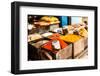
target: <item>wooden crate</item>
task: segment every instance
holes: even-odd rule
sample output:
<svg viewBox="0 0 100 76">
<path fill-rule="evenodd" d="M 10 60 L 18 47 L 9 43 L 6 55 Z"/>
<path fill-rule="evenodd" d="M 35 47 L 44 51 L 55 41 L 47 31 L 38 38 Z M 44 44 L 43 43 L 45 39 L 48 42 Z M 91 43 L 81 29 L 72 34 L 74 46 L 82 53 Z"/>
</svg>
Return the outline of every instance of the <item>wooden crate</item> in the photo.
<svg viewBox="0 0 100 76">
<path fill-rule="evenodd" d="M 68 42 L 67 40 L 65 41 L 68 45 L 68 43 L 71 44 L 72 44 L 72 59 L 74 59 L 76 55 L 77 55 L 84 50 L 87 45 L 86 42 L 87 44 L 87 38 L 85 38 L 81 37 L 80 39 L 74 42 Z"/>
<path fill-rule="evenodd" d="M 39 51 L 39 55 L 41 60 L 53 60 L 53 57 L 49 54 L 50 53 L 42 49 L 43 50 Z"/>
<path fill-rule="evenodd" d="M 47 41 L 51 40 L 46 38 L 42 38 L 40 39 L 39 39 L 28 42 L 28 60 L 40 60 L 41 58 L 40 59 L 40 54 L 39 54 L 41 50 L 41 48 L 40 50 L 41 45 L 45 44 L 43 43 L 42 42 L 37 45 L 36 42 L 44 40 L 49 40 Z"/>
<path fill-rule="evenodd" d="M 50 60 L 63 59 L 67 59 L 72 58 L 72 44 L 69 44 L 68 46 L 63 49 L 59 50 L 56 54 L 51 53 L 53 52 L 49 52 L 45 49 L 42 49 L 40 53 L 42 61 L 43 60 L 48 60 L 46 59 Z"/>
<path fill-rule="evenodd" d="M 57 52 L 56 57 L 56 59 L 67 59 L 72 57 L 72 44 L 70 44 L 65 48 L 58 51 L 60 52 Z"/>
<path fill-rule="evenodd" d="M 62 58 L 63 59 L 63 58 L 68 58 L 68 57 L 76 58 L 77 55 L 81 54 L 81 52 L 83 52 L 88 47 L 88 38 L 87 37 L 85 37 L 78 40 L 79 40 L 73 43 L 70 43 L 68 42 L 70 45 L 67 48 L 61 49 L 64 50 L 63 52 L 62 51 L 61 52 L 59 51 L 57 55 L 59 57 L 58 59 L 61 59 Z M 68 51 L 68 49 L 70 50 Z M 66 55 L 67 52 L 67 55 Z M 70 52 L 68 53 L 68 52 Z M 72 51 L 71 51 L 72 50 Z M 66 55 L 66 56 L 65 55 Z M 60 56 L 60 57 L 59 56 Z"/>
</svg>

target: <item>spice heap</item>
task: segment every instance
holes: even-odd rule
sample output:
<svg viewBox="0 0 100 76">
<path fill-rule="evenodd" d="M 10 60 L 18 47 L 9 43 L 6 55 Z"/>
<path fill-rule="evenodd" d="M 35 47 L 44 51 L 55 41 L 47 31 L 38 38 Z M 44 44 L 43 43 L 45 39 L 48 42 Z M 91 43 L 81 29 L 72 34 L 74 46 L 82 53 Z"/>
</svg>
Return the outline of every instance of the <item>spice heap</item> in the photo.
<svg viewBox="0 0 100 76">
<path fill-rule="evenodd" d="M 75 42 L 81 38 L 81 36 L 72 34 L 67 34 L 69 35 L 61 36 L 60 37 L 61 39 L 67 42 Z"/>
<path fill-rule="evenodd" d="M 57 18 L 53 16 L 45 16 L 40 19 L 41 21 L 50 22 L 51 24 L 57 22 L 59 22 L 58 18 Z"/>
<path fill-rule="evenodd" d="M 67 47 L 68 44 L 67 44 L 62 40 L 58 38 L 57 39 L 53 39 L 43 45 L 42 48 L 43 48 L 54 53 L 55 55 L 57 52 L 57 51 L 66 47 Z"/>
<path fill-rule="evenodd" d="M 84 28 L 83 28 L 79 30 L 79 34 L 84 37 L 87 37 L 88 35 L 88 33 L 86 29 Z"/>
<path fill-rule="evenodd" d="M 56 33 L 55 33 L 47 38 L 52 39 L 54 39 L 52 40 L 59 38 L 60 38 L 60 34 Z"/>
</svg>

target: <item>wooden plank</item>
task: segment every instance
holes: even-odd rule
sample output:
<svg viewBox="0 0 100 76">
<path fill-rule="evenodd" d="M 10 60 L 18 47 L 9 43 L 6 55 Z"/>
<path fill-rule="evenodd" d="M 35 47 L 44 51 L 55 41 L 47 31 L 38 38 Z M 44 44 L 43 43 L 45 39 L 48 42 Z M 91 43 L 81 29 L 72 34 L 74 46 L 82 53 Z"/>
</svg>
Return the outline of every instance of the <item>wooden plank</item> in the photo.
<svg viewBox="0 0 100 76">
<path fill-rule="evenodd" d="M 81 52 L 82 52 L 83 49 L 84 51 L 84 39 L 82 37 L 81 39 L 73 43 L 73 47 L 74 57 Z"/>
<path fill-rule="evenodd" d="M 85 49 L 88 45 L 88 38 L 86 37 L 84 37 L 84 47 Z"/>
<path fill-rule="evenodd" d="M 58 51 L 60 52 L 57 52 L 56 57 L 56 59 L 67 59 L 72 56 L 72 44 L 70 44 L 65 48 Z"/>
<path fill-rule="evenodd" d="M 89 57 L 88 56 L 88 48 L 87 48 L 84 50 L 75 57 L 75 59 L 81 59 Z"/>
</svg>

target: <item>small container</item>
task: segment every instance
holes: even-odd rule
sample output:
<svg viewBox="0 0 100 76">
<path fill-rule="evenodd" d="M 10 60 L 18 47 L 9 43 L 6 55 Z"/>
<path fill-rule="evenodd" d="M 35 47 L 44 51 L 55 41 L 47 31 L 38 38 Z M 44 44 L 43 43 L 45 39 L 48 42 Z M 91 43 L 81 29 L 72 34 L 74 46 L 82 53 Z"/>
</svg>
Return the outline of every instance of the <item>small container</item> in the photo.
<svg viewBox="0 0 100 76">
<path fill-rule="evenodd" d="M 53 40 L 52 43 L 53 49 L 58 50 L 60 50 L 61 49 L 60 44 L 61 43 L 57 40 Z"/>
<path fill-rule="evenodd" d="M 73 33 L 76 35 L 79 35 L 79 31 L 77 30 L 76 29 Z"/>
<path fill-rule="evenodd" d="M 63 33 L 65 36 L 68 32 L 67 28 L 63 28 Z"/>
</svg>

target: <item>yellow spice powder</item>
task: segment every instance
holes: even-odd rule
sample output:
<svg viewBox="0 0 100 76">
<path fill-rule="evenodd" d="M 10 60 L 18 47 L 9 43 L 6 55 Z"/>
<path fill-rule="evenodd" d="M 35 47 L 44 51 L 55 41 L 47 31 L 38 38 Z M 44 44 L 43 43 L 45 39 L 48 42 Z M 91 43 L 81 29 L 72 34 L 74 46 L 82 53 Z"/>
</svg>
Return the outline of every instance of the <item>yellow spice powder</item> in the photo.
<svg viewBox="0 0 100 76">
<path fill-rule="evenodd" d="M 75 42 L 81 38 L 81 36 L 72 34 L 67 34 L 69 35 L 61 36 L 60 37 L 61 39 L 67 42 Z"/>
</svg>

